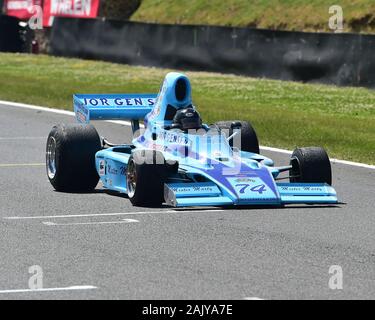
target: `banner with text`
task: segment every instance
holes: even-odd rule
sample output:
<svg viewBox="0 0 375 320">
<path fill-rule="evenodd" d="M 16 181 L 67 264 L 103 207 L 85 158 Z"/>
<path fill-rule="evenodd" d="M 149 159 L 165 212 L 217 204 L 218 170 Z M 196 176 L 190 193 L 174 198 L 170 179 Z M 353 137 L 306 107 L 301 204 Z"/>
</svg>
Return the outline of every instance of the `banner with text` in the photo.
<svg viewBox="0 0 375 320">
<path fill-rule="evenodd" d="M 52 26 L 54 17 L 63 17 L 86 18 L 95 18 L 98 16 L 99 4 L 100 0 L 44 0 L 44 5 L 43 10 L 44 14 L 43 19 L 43 25 L 46 27 Z"/>
<path fill-rule="evenodd" d="M 18 19 L 25 20 L 31 18 L 36 12 L 33 7 L 36 5 L 41 6 L 41 4 L 42 0 L 5 0 L 5 12 L 7 15 L 17 17 Z"/>
</svg>

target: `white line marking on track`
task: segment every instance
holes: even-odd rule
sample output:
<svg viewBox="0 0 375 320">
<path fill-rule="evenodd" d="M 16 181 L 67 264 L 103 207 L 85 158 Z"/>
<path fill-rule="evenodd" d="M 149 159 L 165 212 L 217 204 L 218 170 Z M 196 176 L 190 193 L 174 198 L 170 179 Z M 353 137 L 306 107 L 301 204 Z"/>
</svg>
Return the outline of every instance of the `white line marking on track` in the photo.
<svg viewBox="0 0 375 320">
<path fill-rule="evenodd" d="M 51 288 L 31 289 L 24 289 L 4 290 L 0 290 L 0 294 L 19 293 L 39 293 L 44 292 L 59 291 L 63 291 L 82 290 L 87 290 L 98 289 L 97 287 L 89 285 L 83 285 L 81 286 L 75 286 L 56 288 Z"/>
<path fill-rule="evenodd" d="M 72 111 L 58 109 L 39 106 L 25 104 L 23 103 L 11 102 L 0 100 L 0 105 L 3 104 L 3 105 L 32 110 L 42 111 L 59 114 L 71 116 L 75 116 L 75 113 Z M 131 126 L 131 122 L 127 121 L 113 120 L 106 120 L 106 122 L 123 125 L 130 126 Z"/>
<path fill-rule="evenodd" d="M 88 214 L 66 215 L 34 216 L 18 216 L 4 217 L 4 219 L 11 220 L 16 220 L 39 219 L 46 219 L 69 218 L 74 218 L 89 217 L 112 216 L 134 215 L 138 215 L 159 214 L 182 213 L 215 212 L 222 212 L 225 210 L 217 209 L 211 210 L 183 210 L 179 211 L 177 210 L 155 211 L 134 212 L 122 213 L 106 213 Z"/>
<path fill-rule="evenodd" d="M 275 148 L 272 147 L 260 146 L 260 149 L 267 151 L 275 152 L 285 154 L 291 155 L 292 153 L 293 152 L 288 150 Z"/>
<path fill-rule="evenodd" d="M 119 221 L 99 222 L 90 222 L 70 223 L 62 223 L 46 222 L 42 222 L 44 225 L 49 226 L 65 226 L 84 225 L 101 225 L 120 224 L 139 223 L 139 220 L 133 219 L 124 219 Z"/>
<path fill-rule="evenodd" d="M 50 108 L 20 103 L 0 100 L 0 104 L 21 108 L 48 112 L 66 115 L 75 116 L 74 112 L 70 111 Z M 332 162 L 346 165 L 371 169 L 375 170 L 375 165 L 372 165 L 349 161 L 336 159 L 331 159 Z M 292 152 L 288 150 L 270 147 L 264 146 L 259 146 L 263 150 L 286 154 L 291 154 Z M 105 121 L 108 122 L 123 125 L 129 126 L 132 124 L 128 121 L 110 120 Z"/>
<path fill-rule="evenodd" d="M 21 163 L 17 164 L 16 163 L 12 164 L 0 164 L 0 168 L 17 167 L 32 167 L 41 166 L 45 166 L 45 163 Z"/>
<path fill-rule="evenodd" d="M 333 163 L 343 164 L 351 166 L 360 167 L 374 170 L 375 169 L 375 165 L 371 165 L 365 164 L 354 162 L 344 160 L 336 159 L 333 159 L 335 158 L 329 160 Z"/>
<path fill-rule="evenodd" d="M 257 297 L 245 297 L 244 300 L 251 300 L 252 301 L 263 300 L 265 300 Z"/>
<path fill-rule="evenodd" d="M 343 164 L 346 165 L 360 167 L 370 169 L 375 169 L 375 165 L 371 165 L 355 162 L 343 160 L 335 159 L 333 158 L 329 160 L 333 163 Z M 260 146 L 261 151 L 262 150 L 274 152 L 291 155 L 292 153 L 292 151 L 282 149 L 274 148 L 270 147 Z"/>
<path fill-rule="evenodd" d="M 47 138 L 45 137 L 0 137 L 0 141 L 15 140 L 43 140 Z"/>
</svg>

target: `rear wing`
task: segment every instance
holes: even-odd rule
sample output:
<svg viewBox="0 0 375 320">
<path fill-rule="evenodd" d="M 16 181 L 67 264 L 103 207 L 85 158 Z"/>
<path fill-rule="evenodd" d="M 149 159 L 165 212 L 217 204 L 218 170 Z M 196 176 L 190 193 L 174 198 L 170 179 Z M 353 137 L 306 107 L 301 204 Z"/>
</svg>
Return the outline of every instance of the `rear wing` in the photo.
<svg viewBox="0 0 375 320">
<path fill-rule="evenodd" d="M 152 111 L 157 95 L 155 94 L 76 94 L 73 97 L 74 111 L 78 122 L 84 123 L 88 123 L 92 120 L 138 120 L 143 119 L 146 115 Z"/>
</svg>

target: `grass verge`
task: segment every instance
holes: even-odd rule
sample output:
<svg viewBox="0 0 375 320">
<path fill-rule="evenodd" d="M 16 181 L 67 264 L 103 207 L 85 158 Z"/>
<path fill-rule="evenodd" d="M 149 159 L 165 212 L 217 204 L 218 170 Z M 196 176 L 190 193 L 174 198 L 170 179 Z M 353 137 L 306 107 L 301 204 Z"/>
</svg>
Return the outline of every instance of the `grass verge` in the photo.
<svg viewBox="0 0 375 320">
<path fill-rule="evenodd" d="M 194 102 L 201 114 L 204 121 L 209 123 L 220 120 L 242 119 L 250 121 L 256 129 L 262 145 L 292 149 L 297 146 L 322 146 L 327 149 L 331 157 L 375 164 L 375 91 L 362 88 L 340 88 L 332 86 L 302 84 L 298 83 L 258 79 L 229 75 L 201 72 L 186 72 L 192 81 Z M 157 92 L 164 76 L 170 70 L 114 64 L 103 62 L 19 54 L 8 54 L 0 53 L 0 99 L 72 110 L 72 94 L 77 93 L 140 93 Z"/>
<path fill-rule="evenodd" d="M 302 0 L 229 0 L 225 1 L 219 0 L 142 0 L 140 8 L 134 13 L 131 19 L 135 21 L 141 21 L 162 23 L 203 24 L 264 28 L 305 31 L 330 31 L 328 21 L 334 15 L 329 13 L 329 8 L 333 5 L 342 6 L 345 32 L 375 32 L 375 4 L 373 0 L 339 0 L 335 1 L 319 0 L 310 1 Z"/>
</svg>

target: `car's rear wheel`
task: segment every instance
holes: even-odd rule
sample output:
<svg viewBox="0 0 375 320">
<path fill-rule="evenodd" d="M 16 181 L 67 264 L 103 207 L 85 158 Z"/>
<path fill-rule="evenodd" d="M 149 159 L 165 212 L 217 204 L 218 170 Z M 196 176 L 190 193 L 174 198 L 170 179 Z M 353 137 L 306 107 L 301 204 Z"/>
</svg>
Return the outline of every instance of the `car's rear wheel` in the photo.
<svg viewBox="0 0 375 320">
<path fill-rule="evenodd" d="M 318 183 L 326 183 L 330 185 L 332 184 L 332 177 L 331 166 L 329 158 L 327 152 L 323 148 L 317 147 L 310 147 L 306 148 L 299 148 L 295 149 L 292 155 L 290 162 L 292 168 L 290 171 L 290 182 Z"/>
<path fill-rule="evenodd" d="M 230 137 L 233 133 L 232 124 L 235 123 L 241 123 L 241 150 L 243 151 L 250 152 L 258 154 L 260 153 L 259 144 L 258 138 L 256 132 L 250 123 L 246 121 L 239 121 L 220 121 L 215 124 L 222 130 L 226 130 Z M 233 147 L 233 139 L 229 142 L 231 147 Z"/>
<path fill-rule="evenodd" d="M 96 130 L 92 125 L 74 124 L 66 125 L 62 124 L 53 127 L 47 139 L 46 154 L 46 163 L 47 175 L 51 184 L 57 191 L 68 192 L 88 192 L 93 190 L 96 186 L 99 180 L 95 165 L 95 153 L 101 149 L 101 140 Z"/>
<path fill-rule="evenodd" d="M 152 150 L 137 150 L 131 155 L 128 162 L 126 174 L 127 191 L 129 199 L 134 206 L 149 207 L 155 207 L 160 206 L 164 201 L 164 184 L 167 171 L 167 167 L 162 153 Z"/>
</svg>

